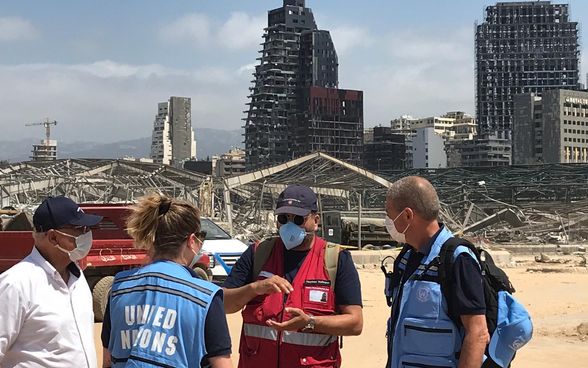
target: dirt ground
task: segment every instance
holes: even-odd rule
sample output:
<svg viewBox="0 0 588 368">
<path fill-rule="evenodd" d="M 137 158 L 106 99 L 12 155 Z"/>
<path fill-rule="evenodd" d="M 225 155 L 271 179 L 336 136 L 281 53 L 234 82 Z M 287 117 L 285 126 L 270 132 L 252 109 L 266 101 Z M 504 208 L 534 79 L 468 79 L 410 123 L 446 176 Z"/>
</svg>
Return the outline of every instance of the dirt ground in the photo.
<svg viewBox="0 0 588 368">
<path fill-rule="evenodd" d="M 588 336 L 580 336 L 575 329 L 582 322 L 588 322 L 588 272 L 569 269 L 566 273 L 550 273 L 527 272 L 527 265 L 519 265 L 518 267 L 506 269 L 516 290 L 516 297 L 530 309 L 536 331 L 533 340 L 518 353 L 512 367 L 519 368 L 588 367 Z M 385 325 L 389 312 L 383 296 L 383 276 L 379 269 L 361 269 L 360 274 L 364 305 L 364 328 L 361 336 L 344 338 L 343 357 L 343 367 L 384 367 L 386 360 L 385 335 Z M 238 359 L 238 346 L 241 321 L 240 313 L 228 316 L 229 325 L 233 342 L 233 360 L 236 368 Z M 101 325 L 96 323 L 96 345 L 100 363 L 101 357 L 99 338 Z"/>
</svg>

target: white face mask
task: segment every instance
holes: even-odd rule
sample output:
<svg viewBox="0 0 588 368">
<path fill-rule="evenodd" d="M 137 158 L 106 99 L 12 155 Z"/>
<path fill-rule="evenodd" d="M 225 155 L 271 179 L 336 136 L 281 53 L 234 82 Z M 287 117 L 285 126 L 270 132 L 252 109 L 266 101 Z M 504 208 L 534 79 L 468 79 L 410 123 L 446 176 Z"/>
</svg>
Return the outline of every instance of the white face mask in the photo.
<svg viewBox="0 0 588 368">
<path fill-rule="evenodd" d="M 191 269 L 195 268 L 194 267 L 198 262 L 202 256 L 203 255 L 202 248 L 197 252 L 194 249 L 190 248 L 194 254 L 194 255 L 189 265 L 187 266 Z"/>
<path fill-rule="evenodd" d="M 190 269 L 194 268 L 194 267 L 198 262 L 202 256 L 203 255 L 202 251 L 198 251 L 200 252 L 194 252 L 194 256 L 192 260 L 188 266 Z"/>
<path fill-rule="evenodd" d="M 403 232 L 399 232 L 395 226 L 395 222 L 404 211 L 403 211 L 398 214 L 394 220 L 390 219 L 386 214 L 385 225 L 385 226 L 392 239 L 393 240 L 399 243 L 406 243 L 406 240 L 405 233 L 408 229 L 410 226 L 410 224 L 405 228 Z"/>
<path fill-rule="evenodd" d="M 67 253 L 71 261 L 75 262 L 80 260 L 87 256 L 91 248 L 93 239 L 92 235 L 92 231 L 88 231 L 82 234 L 77 237 L 55 230 L 65 236 L 75 239 L 76 248 L 70 251 L 63 248 L 58 244 L 54 245 L 60 250 L 65 253 Z"/>
</svg>

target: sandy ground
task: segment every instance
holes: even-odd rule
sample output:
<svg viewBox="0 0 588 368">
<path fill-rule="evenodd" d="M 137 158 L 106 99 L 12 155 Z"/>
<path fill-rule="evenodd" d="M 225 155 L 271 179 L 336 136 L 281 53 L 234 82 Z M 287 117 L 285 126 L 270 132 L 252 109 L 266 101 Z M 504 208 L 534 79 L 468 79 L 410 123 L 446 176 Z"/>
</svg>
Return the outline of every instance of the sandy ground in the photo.
<svg viewBox="0 0 588 368">
<path fill-rule="evenodd" d="M 518 292 L 514 295 L 530 309 L 536 330 L 533 340 L 519 352 L 512 368 L 588 367 L 588 336 L 580 337 L 575 328 L 582 322 L 588 322 L 588 272 L 546 273 L 529 273 L 525 265 L 506 270 Z M 343 357 L 343 367 L 384 367 L 386 360 L 385 335 L 385 325 L 389 312 L 382 294 L 383 284 L 383 276 L 378 269 L 361 269 L 360 273 L 364 305 L 364 328 L 361 336 L 344 338 Z M 228 316 L 229 325 L 233 342 L 233 360 L 236 368 L 238 359 L 238 345 L 241 321 L 240 313 Z M 96 323 L 96 347 L 100 348 L 99 337 L 101 325 Z M 101 363 L 101 348 L 97 357 Z"/>
</svg>

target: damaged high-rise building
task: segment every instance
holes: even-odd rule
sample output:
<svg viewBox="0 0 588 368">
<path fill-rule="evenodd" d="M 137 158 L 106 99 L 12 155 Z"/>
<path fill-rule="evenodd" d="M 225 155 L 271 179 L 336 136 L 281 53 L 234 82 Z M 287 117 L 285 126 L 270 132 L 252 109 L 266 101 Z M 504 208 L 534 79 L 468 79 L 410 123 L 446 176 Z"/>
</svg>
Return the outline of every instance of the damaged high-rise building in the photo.
<svg viewBox="0 0 588 368">
<path fill-rule="evenodd" d="M 264 40 L 254 75 L 253 85 L 250 90 L 247 115 L 245 119 L 245 146 L 247 165 L 249 169 L 280 163 L 314 151 L 323 151 L 335 157 L 358 165 L 361 159 L 363 130 L 363 91 L 338 89 L 338 57 L 329 31 L 318 29 L 311 9 L 305 6 L 305 0 L 284 0 L 282 7 L 268 12 L 268 24 L 263 36 Z"/>
<path fill-rule="evenodd" d="M 153 126 L 151 150 L 151 157 L 155 163 L 161 163 L 174 166 L 181 167 L 185 161 L 196 158 L 196 142 L 192 126 L 191 113 L 191 99 L 187 97 L 181 97 L 171 96 L 167 102 L 158 103 L 158 109 Z"/>
<path fill-rule="evenodd" d="M 494 6 L 488 6 L 486 10 L 485 21 L 477 26 L 475 37 L 476 63 L 476 105 L 479 134 L 484 135 L 505 130 L 509 136 L 513 122 L 514 96 L 523 93 L 531 93 L 540 94 L 543 90 L 558 89 L 579 89 L 579 60 L 578 23 L 570 20 L 570 13 L 568 4 L 554 4 L 549 1 L 499 2 Z"/>
</svg>

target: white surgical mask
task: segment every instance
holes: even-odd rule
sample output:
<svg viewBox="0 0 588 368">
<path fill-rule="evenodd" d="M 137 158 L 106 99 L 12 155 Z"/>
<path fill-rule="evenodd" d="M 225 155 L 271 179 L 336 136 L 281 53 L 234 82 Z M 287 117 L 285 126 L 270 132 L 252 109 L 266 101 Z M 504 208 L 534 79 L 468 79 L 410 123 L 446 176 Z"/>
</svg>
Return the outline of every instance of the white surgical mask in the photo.
<svg viewBox="0 0 588 368">
<path fill-rule="evenodd" d="M 61 232 L 57 230 L 56 231 L 63 235 L 67 236 L 75 239 L 76 248 L 70 251 L 63 248 L 58 244 L 55 245 L 58 249 L 65 253 L 67 253 L 71 261 L 75 262 L 80 260 L 87 256 L 91 248 L 93 239 L 92 235 L 92 231 L 88 231 L 76 237 L 72 235 Z"/>
<path fill-rule="evenodd" d="M 202 248 L 197 252 L 194 249 L 190 248 L 194 254 L 194 255 L 189 265 L 187 266 L 191 269 L 195 268 L 194 267 L 198 262 L 202 256 L 203 255 Z"/>
<path fill-rule="evenodd" d="M 410 226 L 410 224 L 405 228 L 403 232 L 398 231 L 395 225 L 395 221 L 399 218 L 403 211 L 398 214 L 394 220 L 390 219 L 386 214 L 385 225 L 385 226 L 388 232 L 393 240 L 399 243 L 406 243 L 406 240 L 405 233 L 408 229 Z"/>
<path fill-rule="evenodd" d="M 190 269 L 194 268 L 194 267 L 198 262 L 202 256 L 203 255 L 202 251 L 198 251 L 200 252 L 194 252 L 194 256 L 192 260 L 188 266 Z"/>
</svg>

